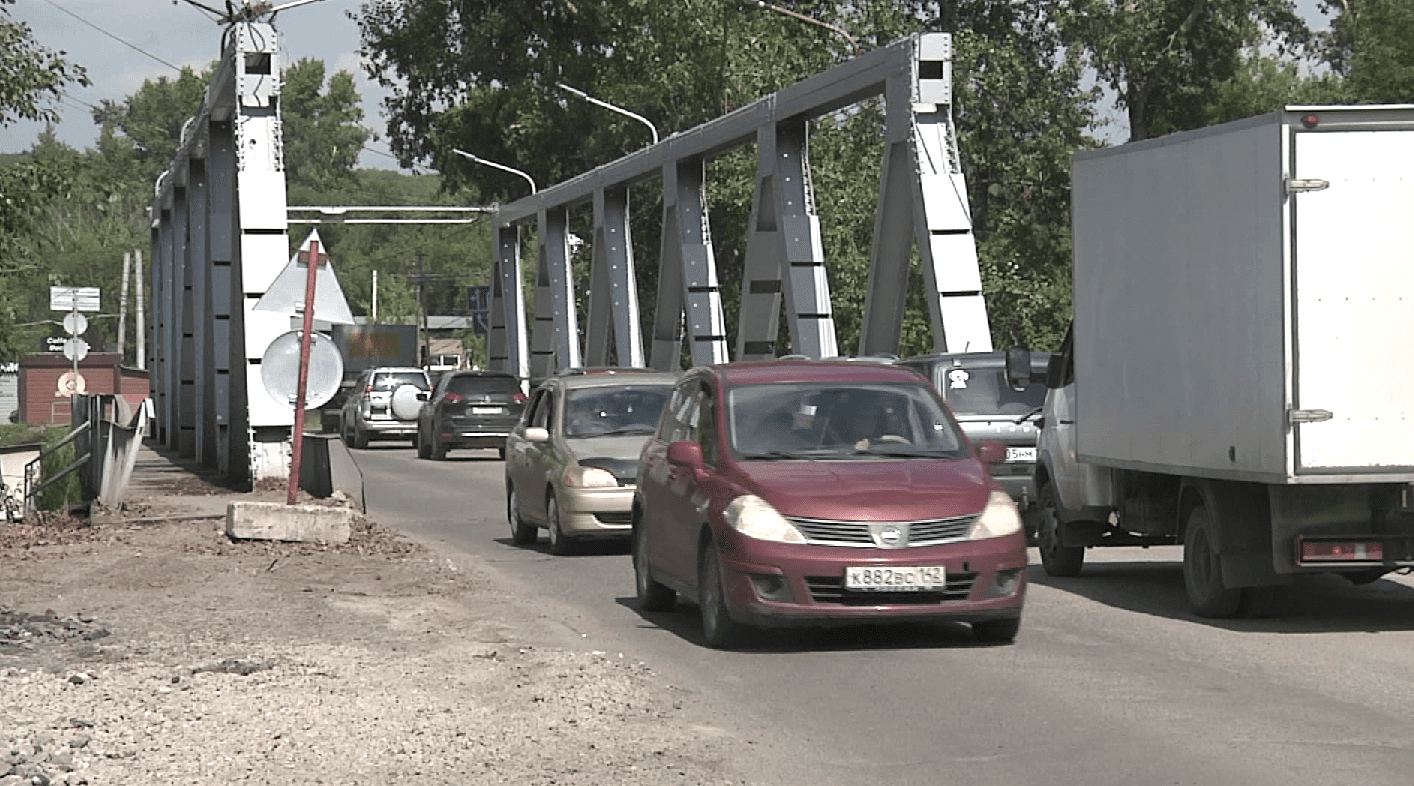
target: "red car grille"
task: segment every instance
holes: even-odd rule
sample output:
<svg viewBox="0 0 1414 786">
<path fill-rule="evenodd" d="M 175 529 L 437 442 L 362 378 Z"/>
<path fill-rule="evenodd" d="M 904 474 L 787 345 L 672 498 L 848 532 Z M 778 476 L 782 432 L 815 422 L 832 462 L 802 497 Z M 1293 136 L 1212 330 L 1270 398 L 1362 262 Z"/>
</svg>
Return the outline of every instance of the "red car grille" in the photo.
<svg viewBox="0 0 1414 786">
<path fill-rule="evenodd" d="M 947 576 L 947 588 L 941 591 L 893 592 L 858 592 L 845 590 L 843 578 L 838 576 L 830 577 L 809 576 L 805 577 L 813 601 L 817 603 L 854 606 L 895 605 L 929 605 L 952 601 L 966 600 L 970 595 L 977 576 L 976 572 L 949 572 Z"/>
<path fill-rule="evenodd" d="M 826 520 L 795 517 L 788 517 L 789 521 L 798 529 L 810 544 L 859 547 L 877 547 L 871 535 L 871 526 L 878 524 L 869 522 Z M 978 516 L 971 515 L 951 518 L 902 522 L 892 522 L 907 531 L 906 544 L 911 547 L 936 545 L 965 539 L 972 524 Z"/>
</svg>

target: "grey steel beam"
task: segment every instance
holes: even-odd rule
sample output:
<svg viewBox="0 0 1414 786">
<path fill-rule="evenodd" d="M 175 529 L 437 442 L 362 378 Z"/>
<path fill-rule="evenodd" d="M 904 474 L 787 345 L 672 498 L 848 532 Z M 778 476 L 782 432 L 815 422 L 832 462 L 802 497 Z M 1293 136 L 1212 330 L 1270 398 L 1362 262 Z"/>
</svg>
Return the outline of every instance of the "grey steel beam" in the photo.
<svg viewBox="0 0 1414 786">
<path fill-rule="evenodd" d="M 234 131 L 232 122 L 212 120 L 208 125 L 210 144 L 207 161 L 209 200 L 206 229 L 210 256 L 210 283 L 208 296 L 211 318 L 209 343 L 211 375 L 209 389 L 200 393 L 209 403 L 215 438 L 213 464 L 223 476 L 230 476 L 232 467 L 244 464 L 243 442 L 233 435 L 232 423 L 244 424 L 244 418 L 231 410 L 234 369 L 243 366 L 243 349 L 235 344 L 234 337 L 239 334 L 234 315 L 240 295 L 234 273 L 239 252 L 239 224 L 236 214 L 236 163 Z M 244 434 L 244 426 L 240 424 L 238 434 Z"/>
<path fill-rule="evenodd" d="M 552 375 L 555 371 L 580 366 L 580 343 L 569 245 L 568 212 L 563 208 L 543 210 L 538 221 L 539 247 L 536 298 L 536 318 L 532 336 L 532 350 L 531 377 L 536 378 Z"/>
<path fill-rule="evenodd" d="M 799 117 L 762 128 L 758 134 L 758 170 L 749 236 L 738 333 L 738 359 L 763 358 L 779 354 L 776 343 L 782 294 L 787 311 L 793 353 L 817 358 L 838 355 L 824 254 L 809 167 L 807 121 Z"/>
<path fill-rule="evenodd" d="M 705 162 L 700 157 L 676 162 L 663 170 L 664 193 L 662 251 L 660 258 L 659 304 L 655 319 L 652 367 L 667 370 L 679 367 L 673 350 L 680 352 L 679 340 L 668 338 L 669 334 L 680 335 L 677 326 L 681 318 L 685 324 L 693 366 L 723 363 L 729 359 L 719 285 L 710 233 L 705 186 Z M 679 293 L 665 292 L 664 279 L 670 287 L 675 283 Z"/>
<path fill-rule="evenodd" d="M 636 279 L 629 216 L 629 195 L 626 185 L 597 191 L 594 196 L 594 229 L 586 339 L 586 364 L 593 365 L 609 365 L 610 329 L 613 334 L 614 364 L 641 367 L 644 362 Z"/>
<path fill-rule="evenodd" d="M 783 89 L 721 117 L 685 131 L 675 133 L 659 143 L 630 154 L 571 179 L 501 207 L 496 215 L 499 223 L 522 223 L 530 220 L 546 207 L 574 204 L 591 200 L 594 190 L 651 179 L 666 166 L 683 159 L 696 157 L 706 159 L 752 141 L 760 127 L 776 121 L 799 117 L 805 119 L 821 116 L 880 93 L 887 78 L 906 73 L 914 64 L 917 38 L 908 38 L 864 54 L 845 63 Z M 949 37 L 943 34 L 929 34 L 921 38 Z"/>
</svg>

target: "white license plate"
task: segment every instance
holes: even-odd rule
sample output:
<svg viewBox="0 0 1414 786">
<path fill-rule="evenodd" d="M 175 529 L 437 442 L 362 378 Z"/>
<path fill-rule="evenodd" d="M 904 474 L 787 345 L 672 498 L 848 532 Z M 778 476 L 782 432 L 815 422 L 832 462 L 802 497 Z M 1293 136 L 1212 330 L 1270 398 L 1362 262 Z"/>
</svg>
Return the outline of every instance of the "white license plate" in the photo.
<svg viewBox="0 0 1414 786">
<path fill-rule="evenodd" d="M 472 407 L 472 414 L 479 415 L 486 415 L 501 414 L 504 410 L 500 407 Z"/>
<path fill-rule="evenodd" d="M 922 591 L 946 587 L 945 566 L 877 567 L 851 566 L 846 568 L 845 585 L 847 589 L 865 591 Z"/>
<path fill-rule="evenodd" d="M 1036 447 L 1008 447 L 1006 450 L 1006 456 L 1005 460 L 1008 462 L 1036 462 Z"/>
</svg>

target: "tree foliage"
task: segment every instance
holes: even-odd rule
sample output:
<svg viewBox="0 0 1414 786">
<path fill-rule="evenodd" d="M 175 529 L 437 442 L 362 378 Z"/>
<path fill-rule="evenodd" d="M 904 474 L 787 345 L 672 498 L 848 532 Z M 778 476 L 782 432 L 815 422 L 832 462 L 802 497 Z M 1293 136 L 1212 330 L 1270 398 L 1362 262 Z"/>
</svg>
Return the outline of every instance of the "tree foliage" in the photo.
<svg viewBox="0 0 1414 786">
<path fill-rule="evenodd" d="M 1310 41 L 1310 33 L 1291 0 L 1063 0 L 1057 6 L 1057 21 L 1067 38 L 1085 49 L 1100 80 L 1117 94 L 1117 100 L 1127 113 L 1130 142 L 1201 126 L 1202 107 L 1213 105 L 1216 87 L 1239 75 L 1245 54 L 1267 44 L 1283 54 L 1292 53 Z"/>
<path fill-rule="evenodd" d="M 90 83 L 84 68 L 66 59 L 66 53 L 42 45 L 35 38 L 27 25 L 13 20 L 7 7 L 15 0 L 0 0 L 0 127 L 19 119 L 49 121 L 58 119 L 52 103 L 57 101 L 66 85 L 75 84 L 86 86 Z"/>
</svg>

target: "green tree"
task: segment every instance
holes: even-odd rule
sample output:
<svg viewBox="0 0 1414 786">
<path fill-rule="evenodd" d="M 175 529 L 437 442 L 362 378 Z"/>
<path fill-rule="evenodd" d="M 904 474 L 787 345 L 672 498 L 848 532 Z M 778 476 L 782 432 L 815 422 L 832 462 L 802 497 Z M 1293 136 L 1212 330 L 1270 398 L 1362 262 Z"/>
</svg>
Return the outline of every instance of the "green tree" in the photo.
<svg viewBox="0 0 1414 786">
<path fill-rule="evenodd" d="M 84 68 L 65 59 L 66 53 L 43 46 L 34 37 L 27 25 L 13 20 L 7 7 L 15 0 L 0 0 L 0 125 L 7 125 L 18 119 L 49 121 L 58 119 L 51 102 L 57 101 L 66 85 L 75 84 L 86 86 L 90 84 Z"/>
<path fill-rule="evenodd" d="M 1056 19 L 1067 37 L 1085 50 L 1101 82 L 1111 88 L 1127 114 L 1130 142 L 1202 126 L 1203 109 L 1213 107 L 1221 85 L 1237 76 L 1243 66 L 1245 52 L 1268 45 L 1284 56 L 1293 53 L 1310 41 L 1310 33 L 1291 0 L 1063 0 L 1056 4 Z"/>
<path fill-rule="evenodd" d="M 301 59 L 285 71 L 281 97 L 286 172 L 291 202 L 304 193 L 353 184 L 352 173 L 363 145 L 371 135 L 360 126 L 363 116 L 352 75 L 344 70 L 329 77 L 327 91 L 321 92 L 325 85 L 325 66 L 321 60 Z"/>
<path fill-rule="evenodd" d="M 1408 103 L 1414 100 L 1414 54 L 1408 44 L 1414 34 L 1414 6 L 1406 0 L 1344 0 L 1338 3 L 1327 0 L 1322 3 L 1323 10 L 1332 15 L 1331 29 L 1322 41 L 1324 58 L 1336 73 L 1344 77 L 1348 101 L 1359 103 Z"/>
</svg>

